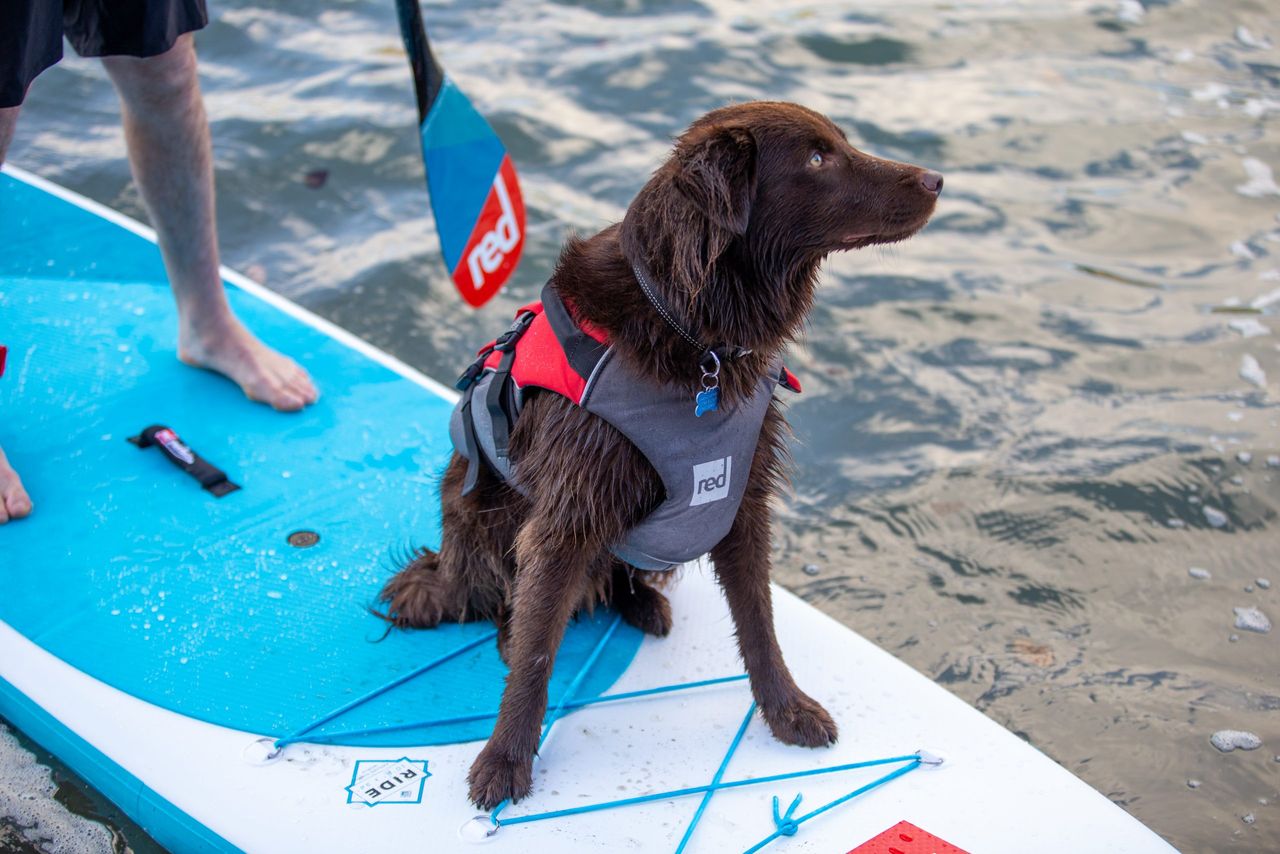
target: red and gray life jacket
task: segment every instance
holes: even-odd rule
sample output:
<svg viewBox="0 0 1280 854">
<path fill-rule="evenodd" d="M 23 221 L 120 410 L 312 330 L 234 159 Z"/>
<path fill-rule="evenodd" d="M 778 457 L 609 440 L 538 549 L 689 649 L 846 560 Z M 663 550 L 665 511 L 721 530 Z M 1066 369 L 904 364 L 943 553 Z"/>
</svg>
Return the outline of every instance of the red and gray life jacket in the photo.
<svg viewBox="0 0 1280 854">
<path fill-rule="evenodd" d="M 615 353 L 603 331 L 575 321 L 550 284 L 539 301 L 521 308 L 509 332 L 480 350 L 479 358 L 457 382 L 464 394 L 451 416 L 450 433 L 455 449 L 470 462 L 463 494 L 474 488 L 482 463 L 518 491 L 524 492 L 507 453 L 507 441 L 530 388 L 556 392 L 617 428 L 641 451 L 660 476 L 666 492 L 665 501 L 611 548 L 614 554 L 628 564 L 643 570 L 666 570 L 707 553 L 728 534 L 742 500 L 763 421 L 775 388 L 780 384 L 799 392 L 799 382 L 777 362 L 758 381 L 754 394 L 735 405 L 696 415 L 694 402 L 687 390 L 645 379 Z"/>
</svg>

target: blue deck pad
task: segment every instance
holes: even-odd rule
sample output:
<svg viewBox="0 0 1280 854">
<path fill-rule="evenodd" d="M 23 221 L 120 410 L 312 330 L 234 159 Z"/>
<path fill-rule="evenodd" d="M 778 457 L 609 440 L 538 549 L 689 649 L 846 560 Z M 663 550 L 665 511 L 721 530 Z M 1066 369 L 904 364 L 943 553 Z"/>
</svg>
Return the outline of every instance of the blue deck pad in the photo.
<svg viewBox="0 0 1280 854">
<path fill-rule="evenodd" d="M 234 310 L 264 341 L 301 361 L 323 391 L 319 404 L 292 416 L 249 401 L 226 379 L 181 365 L 175 357 L 177 319 L 155 245 L 76 206 L 0 174 L 0 226 L 7 248 L 0 258 L 0 342 L 10 347 L 9 370 L 0 381 L 0 443 L 23 478 L 37 508 L 30 518 L 0 528 L 0 618 L 44 649 L 103 682 L 159 706 L 208 722 L 274 736 L 288 735 L 345 703 L 492 629 L 488 624 L 446 625 L 434 630 L 384 633 L 384 624 L 365 610 L 389 575 L 393 549 L 440 543 L 438 479 L 451 451 L 447 430 L 450 402 L 235 287 L 228 289 Z M 506 670 L 489 644 L 321 727 L 320 733 L 496 710 Z M 218 500 L 164 459 L 157 449 L 139 450 L 125 440 L 153 423 L 166 424 L 243 489 Z M 553 706 L 611 619 L 600 611 L 571 625 L 558 660 L 551 693 Z M 603 693 L 627 666 L 640 642 L 640 633 L 624 625 L 578 694 L 585 697 Z M 486 737 L 491 720 L 436 730 L 350 740 L 352 744 L 393 745 L 449 743 Z M 291 548 L 285 537 L 300 528 L 320 533 L 318 546 Z"/>
</svg>

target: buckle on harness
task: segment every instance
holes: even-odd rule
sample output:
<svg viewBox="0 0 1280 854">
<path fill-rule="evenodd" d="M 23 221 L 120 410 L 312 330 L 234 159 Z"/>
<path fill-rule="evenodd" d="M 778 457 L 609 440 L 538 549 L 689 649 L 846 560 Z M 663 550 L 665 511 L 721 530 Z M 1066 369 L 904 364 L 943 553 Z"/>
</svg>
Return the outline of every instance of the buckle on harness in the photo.
<svg viewBox="0 0 1280 854">
<path fill-rule="evenodd" d="M 466 391 L 478 379 L 485 369 L 485 362 L 494 351 L 505 353 L 511 352 L 537 315 L 532 311 L 521 311 L 509 329 L 492 342 L 481 349 L 476 360 L 464 371 L 454 386 L 460 391 Z"/>
<path fill-rule="evenodd" d="M 483 373 L 484 367 L 484 363 L 488 356 L 491 350 L 485 349 L 477 360 L 467 368 L 455 383 L 455 388 L 460 391 L 466 391 L 479 377 Z"/>
</svg>

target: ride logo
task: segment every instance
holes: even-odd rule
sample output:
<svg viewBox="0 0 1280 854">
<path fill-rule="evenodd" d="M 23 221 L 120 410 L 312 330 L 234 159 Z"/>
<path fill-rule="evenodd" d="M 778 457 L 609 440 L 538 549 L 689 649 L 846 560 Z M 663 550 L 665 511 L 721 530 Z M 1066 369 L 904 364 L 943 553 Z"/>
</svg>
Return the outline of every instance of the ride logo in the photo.
<svg viewBox="0 0 1280 854">
<path fill-rule="evenodd" d="M 455 284 L 465 300 L 474 307 L 480 307 L 499 290 L 514 270 L 523 249 L 524 237 L 525 209 L 514 167 L 509 156 L 504 156 L 485 202 L 467 243 L 452 274 Z"/>
<path fill-rule="evenodd" d="M 425 780 L 432 775 L 427 771 L 427 761 L 402 758 L 394 760 L 358 760 L 355 764 L 352 782 L 346 787 L 348 804 L 363 804 L 371 807 L 386 804 L 421 804 Z"/>
</svg>

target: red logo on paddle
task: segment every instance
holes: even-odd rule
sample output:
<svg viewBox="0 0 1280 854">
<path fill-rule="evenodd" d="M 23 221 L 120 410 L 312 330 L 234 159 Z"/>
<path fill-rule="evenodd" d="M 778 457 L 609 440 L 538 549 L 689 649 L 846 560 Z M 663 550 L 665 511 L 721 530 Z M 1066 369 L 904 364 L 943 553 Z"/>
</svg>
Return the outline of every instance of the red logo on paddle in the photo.
<svg viewBox="0 0 1280 854">
<path fill-rule="evenodd" d="M 515 269 L 523 247 L 525 226 L 525 210 L 514 167 L 509 156 L 504 156 L 478 220 L 452 276 L 464 300 L 474 307 L 480 307 L 500 289 Z"/>
</svg>

